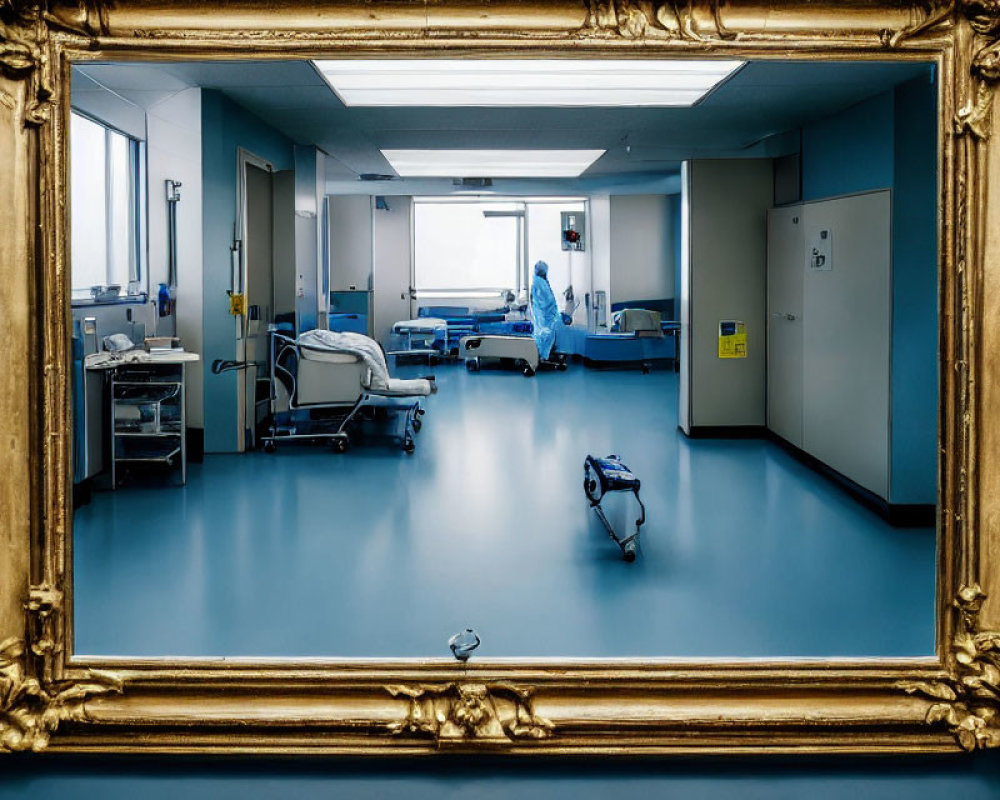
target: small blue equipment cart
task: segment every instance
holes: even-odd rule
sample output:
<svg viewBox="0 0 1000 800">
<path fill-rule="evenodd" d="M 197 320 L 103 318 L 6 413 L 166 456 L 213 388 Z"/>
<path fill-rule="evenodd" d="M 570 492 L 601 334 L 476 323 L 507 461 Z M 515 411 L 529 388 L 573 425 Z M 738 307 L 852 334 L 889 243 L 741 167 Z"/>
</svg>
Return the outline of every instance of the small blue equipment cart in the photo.
<svg viewBox="0 0 1000 800">
<path fill-rule="evenodd" d="M 645 521 L 645 508 L 639 496 L 640 480 L 621 461 L 619 456 L 611 455 L 601 459 L 587 454 L 584 465 L 584 489 L 591 506 L 595 511 L 612 539 L 620 546 L 625 562 L 633 562 L 636 556 L 640 530 Z M 636 520 L 634 533 L 624 538 L 618 536 L 600 505 L 605 494 L 613 491 L 628 491 L 633 493 L 640 509 L 640 517 Z"/>
</svg>

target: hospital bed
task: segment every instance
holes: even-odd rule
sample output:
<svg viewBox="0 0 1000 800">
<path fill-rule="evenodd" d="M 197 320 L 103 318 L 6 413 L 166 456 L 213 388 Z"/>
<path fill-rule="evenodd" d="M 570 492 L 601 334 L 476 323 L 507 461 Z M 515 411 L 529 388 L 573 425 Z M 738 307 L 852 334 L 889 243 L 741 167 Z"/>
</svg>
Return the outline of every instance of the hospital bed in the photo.
<svg viewBox="0 0 1000 800">
<path fill-rule="evenodd" d="M 463 359 L 469 372 L 479 372 L 485 361 L 512 365 L 528 377 L 532 377 L 541 367 L 563 371 L 567 370 L 566 357 L 554 350 L 549 360 L 541 360 L 536 340 L 530 332 L 523 334 L 478 334 L 464 337 L 460 340 L 458 355 Z"/>
<path fill-rule="evenodd" d="M 434 359 L 446 357 L 449 351 L 449 334 L 447 321 L 441 318 L 429 317 L 421 317 L 416 319 L 399 321 L 393 325 L 390 333 L 389 348 L 385 354 L 400 357 L 426 357 L 431 364 Z"/>
<path fill-rule="evenodd" d="M 538 371 L 540 360 L 537 345 L 533 337 L 529 335 L 506 335 L 486 334 L 466 336 L 461 339 L 459 345 L 459 357 L 464 359 L 469 372 L 478 372 L 484 361 L 510 361 L 515 367 L 520 368 L 526 377 L 531 377 Z"/>
<path fill-rule="evenodd" d="M 415 448 L 414 436 L 421 428 L 422 399 L 437 391 L 433 377 L 404 380 L 389 377 L 384 357 L 376 341 L 360 334 L 317 330 L 304 333 L 296 339 L 271 328 L 271 398 L 272 422 L 267 435 L 261 438 L 266 452 L 273 452 L 280 440 L 327 440 L 336 452 L 345 452 L 351 444 L 350 433 L 354 424 L 378 418 L 395 419 L 402 425 L 396 437 L 405 452 L 412 453 Z"/>
<path fill-rule="evenodd" d="M 460 341 L 464 337 L 476 334 L 518 335 L 531 334 L 533 329 L 531 321 L 519 318 L 509 319 L 510 313 L 504 308 L 485 310 L 475 310 L 465 306 L 420 306 L 417 318 L 396 322 L 391 329 L 386 354 L 399 358 L 414 357 L 428 358 L 428 364 L 437 359 L 461 358 Z"/>
</svg>

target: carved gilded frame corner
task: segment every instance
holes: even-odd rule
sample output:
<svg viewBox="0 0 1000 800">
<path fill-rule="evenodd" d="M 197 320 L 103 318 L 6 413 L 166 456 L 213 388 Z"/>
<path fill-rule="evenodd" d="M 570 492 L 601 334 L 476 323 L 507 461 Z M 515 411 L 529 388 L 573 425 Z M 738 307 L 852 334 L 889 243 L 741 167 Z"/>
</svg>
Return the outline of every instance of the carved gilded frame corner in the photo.
<svg viewBox="0 0 1000 800">
<path fill-rule="evenodd" d="M 448 749 L 526 754 L 582 754 L 836 752 L 915 752 L 969 750 L 1000 746 L 1000 425 L 988 410 L 1000 408 L 1000 203 L 988 190 L 1000 186 L 1000 143 L 990 136 L 1000 72 L 1000 0 L 564 0 L 388 0 L 362 3 L 345 0 L 220 0 L 208 8 L 197 0 L 0 0 L 0 338 L 8 356 L 0 380 L 0 751 L 423 754 Z M 743 661 L 475 662 L 466 666 L 442 660 L 265 662 L 84 659 L 73 656 L 70 522 L 66 173 L 69 65 L 73 60 L 303 57 L 330 54 L 644 56 L 693 54 L 769 58 L 922 59 L 936 62 L 940 71 L 940 509 L 936 657 L 891 660 Z"/>
</svg>

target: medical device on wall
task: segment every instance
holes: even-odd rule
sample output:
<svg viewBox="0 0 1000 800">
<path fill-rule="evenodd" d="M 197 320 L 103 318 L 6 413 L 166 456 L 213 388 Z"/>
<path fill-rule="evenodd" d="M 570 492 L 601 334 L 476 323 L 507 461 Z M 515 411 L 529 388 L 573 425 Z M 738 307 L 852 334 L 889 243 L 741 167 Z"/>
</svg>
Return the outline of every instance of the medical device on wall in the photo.
<svg viewBox="0 0 1000 800">
<path fill-rule="evenodd" d="M 809 244 L 809 269 L 815 271 L 831 271 L 833 266 L 832 259 L 832 229 L 820 229 L 814 233 Z"/>
<path fill-rule="evenodd" d="M 561 215 L 561 250 L 585 251 L 585 213 L 581 211 L 563 211 Z"/>
<path fill-rule="evenodd" d="M 167 247 L 167 257 L 168 273 L 167 286 L 172 287 L 177 286 L 177 205 L 181 198 L 180 189 L 183 183 L 168 179 L 165 180 L 167 207 L 168 228 Z"/>
<path fill-rule="evenodd" d="M 588 302 L 588 327 L 592 329 L 607 326 L 607 305 L 606 292 L 603 290 L 598 290 L 589 295 L 591 302 Z"/>
</svg>

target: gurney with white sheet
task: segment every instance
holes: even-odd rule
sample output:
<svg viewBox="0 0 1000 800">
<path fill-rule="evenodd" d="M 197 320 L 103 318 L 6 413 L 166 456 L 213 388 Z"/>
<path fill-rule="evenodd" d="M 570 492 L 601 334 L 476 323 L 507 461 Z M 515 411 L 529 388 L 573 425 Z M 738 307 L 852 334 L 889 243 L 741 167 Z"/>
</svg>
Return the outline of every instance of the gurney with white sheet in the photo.
<svg viewBox="0 0 1000 800">
<path fill-rule="evenodd" d="M 395 437 L 407 454 L 415 450 L 414 436 L 421 429 L 422 400 L 438 390 L 433 376 L 411 379 L 390 378 L 383 351 L 375 340 L 358 333 L 314 330 L 302 334 L 296 339 L 271 329 L 270 336 L 272 421 L 268 434 L 262 437 L 265 451 L 273 452 L 279 440 L 327 440 L 336 452 L 344 452 L 351 446 L 351 430 L 364 420 L 397 421 Z"/>
</svg>

